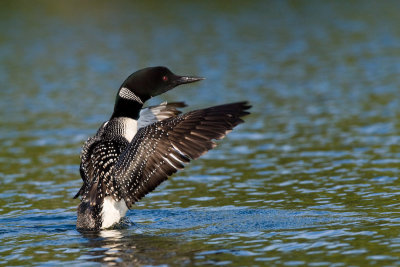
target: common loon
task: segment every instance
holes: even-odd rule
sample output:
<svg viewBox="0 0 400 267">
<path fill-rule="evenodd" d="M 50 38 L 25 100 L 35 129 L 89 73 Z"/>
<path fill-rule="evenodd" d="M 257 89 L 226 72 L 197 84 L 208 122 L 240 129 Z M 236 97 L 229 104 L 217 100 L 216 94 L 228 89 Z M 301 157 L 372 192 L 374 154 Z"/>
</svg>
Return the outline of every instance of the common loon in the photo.
<svg viewBox="0 0 400 267">
<path fill-rule="evenodd" d="M 84 183 L 74 198 L 81 197 L 81 201 L 77 210 L 77 229 L 84 230 L 96 230 L 108 228 L 119 222 L 134 203 L 138 201 L 179 169 L 183 169 L 184 165 L 197 158 L 216 146 L 212 139 L 221 139 L 237 125 L 243 122 L 242 116 L 249 114 L 246 110 L 251 107 L 245 102 L 240 102 L 200 109 L 183 114 L 177 109 L 185 106 L 184 102 L 168 103 L 163 103 L 157 106 L 152 106 L 142 109 L 144 103 L 149 99 L 170 90 L 179 85 L 200 81 L 205 78 L 186 76 L 178 76 L 165 67 L 149 67 L 133 73 L 123 82 L 118 91 L 114 108 L 111 118 L 102 124 L 95 136 L 88 139 L 83 146 L 81 154 L 80 174 Z"/>
</svg>

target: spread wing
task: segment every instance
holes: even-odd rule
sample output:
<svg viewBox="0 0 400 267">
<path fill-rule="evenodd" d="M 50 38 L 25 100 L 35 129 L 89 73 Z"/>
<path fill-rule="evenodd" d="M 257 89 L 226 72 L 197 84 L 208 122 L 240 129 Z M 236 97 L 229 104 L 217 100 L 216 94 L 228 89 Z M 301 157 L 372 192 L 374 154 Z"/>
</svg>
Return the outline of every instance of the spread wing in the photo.
<svg viewBox="0 0 400 267">
<path fill-rule="evenodd" d="M 197 158 L 216 146 L 212 139 L 222 139 L 231 130 L 237 125 L 243 122 L 242 116 L 249 114 L 246 110 L 251 107 L 246 102 L 239 102 L 197 110 L 161 121 L 140 129 L 125 151 L 121 154 L 114 170 L 112 186 L 114 190 L 114 196 L 117 200 L 124 199 L 128 207 L 129 207 L 155 188 L 162 182 L 179 169 L 184 168 L 184 164 L 188 163 L 192 160 Z"/>
<path fill-rule="evenodd" d="M 82 196 L 82 200 L 86 200 L 90 201 L 90 205 L 94 206 L 97 203 L 101 203 L 104 197 L 111 193 L 106 189 L 111 187 L 112 172 L 118 159 L 122 152 L 127 147 L 128 143 L 127 139 L 120 138 L 122 139 L 108 140 L 89 140 L 88 146 L 85 146 L 83 150 L 80 171 L 84 184 L 74 198 Z"/>
<path fill-rule="evenodd" d="M 151 106 L 143 109 L 140 112 L 138 123 L 138 128 L 142 128 L 153 123 L 172 117 L 182 113 L 176 108 L 181 108 L 186 106 L 186 104 L 182 102 L 174 102 L 170 103 L 164 102 L 159 105 L 155 106 Z"/>
<path fill-rule="evenodd" d="M 86 142 L 84 143 L 80 156 L 81 159 L 80 170 L 81 177 L 84 183 L 89 179 L 88 175 L 91 170 L 90 171 L 91 167 L 89 163 L 88 165 L 89 161 L 91 153 L 92 155 L 93 149 L 100 140 L 100 135 L 104 132 L 104 128 L 107 123 L 108 122 L 104 122 L 101 126 L 95 136 L 88 138 Z"/>
<path fill-rule="evenodd" d="M 104 132 L 104 129 L 105 125 L 109 122 L 104 122 L 101 126 L 95 136 L 88 138 L 87 140 L 84 144 L 80 155 L 81 160 L 80 167 L 80 175 L 83 181 L 83 185 L 82 186 L 78 192 L 74 197 L 74 199 L 84 194 L 85 188 L 90 182 L 92 178 L 90 174 L 94 171 L 93 170 L 94 165 L 90 159 L 91 155 L 93 152 L 93 150 L 100 141 L 100 137 L 103 132 Z"/>
<path fill-rule="evenodd" d="M 101 137 L 108 122 L 107 120 L 106 122 L 102 124 L 95 136 L 88 139 L 85 143 L 82 149 L 81 155 L 80 174 L 83 181 L 83 185 L 74 197 L 76 198 L 82 195 L 84 199 L 89 198 L 92 204 L 97 195 L 101 195 L 104 190 L 104 185 L 109 188 L 110 175 L 113 167 L 118 159 L 123 148 L 125 148 L 127 144 L 124 140 L 117 140 L 114 142 L 104 142 Z M 141 110 L 138 122 L 138 128 L 142 128 L 155 122 L 163 120 L 177 115 L 182 113 L 176 108 L 181 108 L 187 106 L 182 102 L 174 102 L 170 103 L 164 102 L 159 105 L 148 107 Z M 97 155 L 97 157 L 93 157 L 92 155 Z M 117 153 L 110 153 L 114 151 Z"/>
</svg>

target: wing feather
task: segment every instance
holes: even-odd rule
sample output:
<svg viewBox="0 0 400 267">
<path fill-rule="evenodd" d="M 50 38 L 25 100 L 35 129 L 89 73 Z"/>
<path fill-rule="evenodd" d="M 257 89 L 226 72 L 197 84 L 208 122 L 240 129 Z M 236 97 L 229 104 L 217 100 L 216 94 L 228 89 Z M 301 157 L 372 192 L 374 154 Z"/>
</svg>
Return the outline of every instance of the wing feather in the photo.
<svg viewBox="0 0 400 267">
<path fill-rule="evenodd" d="M 93 142 L 90 147 L 90 156 L 87 156 L 81 163 L 81 173 L 84 184 L 74 198 L 82 196 L 82 200 L 88 200 L 91 206 L 99 205 L 105 196 L 113 193 L 112 187 L 113 185 L 112 173 L 115 166 L 121 153 L 128 145 L 128 141 L 121 139 Z"/>
<path fill-rule="evenodd" d="M 112 176 L 113 183 L 117 188 L 116 199 L 124 199 L 128 207 L 129 207 L 148 193 L 155 189 L 158 185 L 180 169 L 184 168 L 184 165 L 197 158 L 216 146 L 215 139 L 222 139 L 226 134 L 243 121 L 239 118 L 250 113 L 245 111 L 251 107 L 245 102 L 239 102 L 197 110 L 169 118 L 141 128 L 127 148 L 120 156 L 117 163 Z"/>
<path fill-rule="evenodd" d="M 178 110 L 178 108 L 182 108 L 187 106 L 184 102 L 172 102 L 170 103 L 164 102 L 160 104 L 161 105 L 147 107 L 141 110 L 138 122 L 138 128 L 142 128 L 153 123 L 173 117 L 178 115 L 182 112 Z"/>
</svg>

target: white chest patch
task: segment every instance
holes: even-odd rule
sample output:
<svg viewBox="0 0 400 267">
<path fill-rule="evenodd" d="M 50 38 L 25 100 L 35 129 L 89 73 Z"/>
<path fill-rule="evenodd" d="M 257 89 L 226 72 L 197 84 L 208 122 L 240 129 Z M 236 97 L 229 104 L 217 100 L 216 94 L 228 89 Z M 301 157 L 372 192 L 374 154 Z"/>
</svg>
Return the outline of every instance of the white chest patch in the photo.
<svg viewBox="0 0 400 267">
<path fill-rule="evenodd" d="M 127 142 L 131 142 L 134 136 L 136 135 L 138 127 L 138 121 L 130 118 L 123 117 L 125 118 L 122 118 L 123 122 L 123 130 L 122 135 L 129 141 Z"/>
<path fill-rule="evenodd" d="M 102 218 L 103 220 L 101 228 L 103 229 L 108 228 L 117 223 L 121 220 L 120 219 L 124 217 L 128 209 L 126 205 L 124 200 L 116 201 L 112 198 L 112 197 L 108 196 L 104 198 L 103 208 L 101 214 L 102 214 Z"/>
</svg>

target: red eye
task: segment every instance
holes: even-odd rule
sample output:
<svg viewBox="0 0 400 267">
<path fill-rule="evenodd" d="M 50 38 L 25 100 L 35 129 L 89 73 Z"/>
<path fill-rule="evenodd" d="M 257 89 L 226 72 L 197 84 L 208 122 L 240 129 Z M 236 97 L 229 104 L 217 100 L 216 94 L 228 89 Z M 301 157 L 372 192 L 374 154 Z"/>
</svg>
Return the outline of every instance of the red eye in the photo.
<svg viewBox="0 0 400 267">
<path fill-rule="evenodd" d="M 163 76 L 162 79 L 164 82 L 168 81 L 168 77 L 167 76 Z"/>
</svg>

